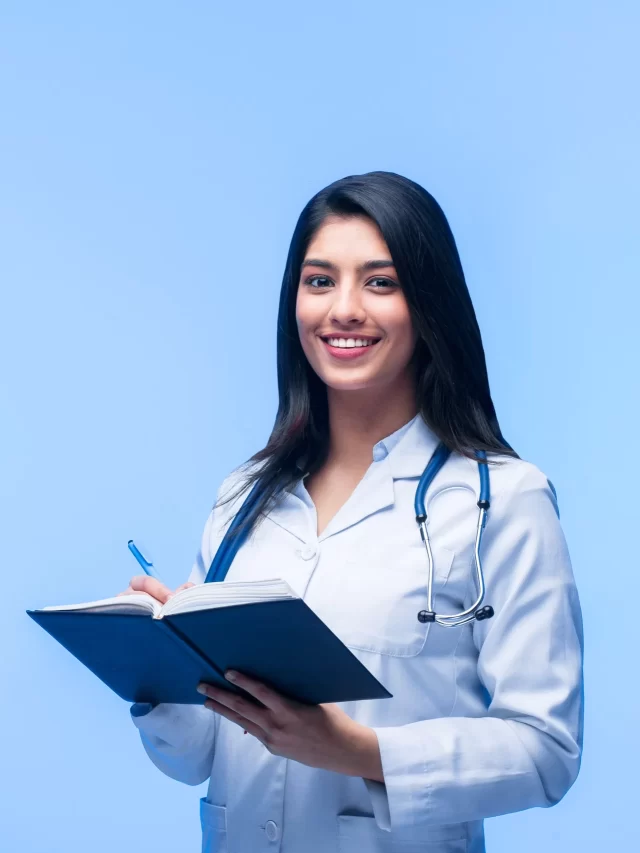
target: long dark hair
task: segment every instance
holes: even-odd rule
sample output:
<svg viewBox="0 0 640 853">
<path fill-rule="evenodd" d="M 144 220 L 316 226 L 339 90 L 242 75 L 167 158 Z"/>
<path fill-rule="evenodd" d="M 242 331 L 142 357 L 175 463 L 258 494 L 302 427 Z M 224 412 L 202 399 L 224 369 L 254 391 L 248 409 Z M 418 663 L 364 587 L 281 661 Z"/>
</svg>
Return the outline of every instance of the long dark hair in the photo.
<svg viewBox="0 0 640 853">
<path fill-rule="evenodd" d="M 414 181 L 392 172 L 378 171 L 341 178 L 317 193 L 305 206 L 297 222 L 289 248 L 280 294 L 277 341 L 277 365 L 279 406 L 268 444 L 249 459 L 239 487 L 231 494 L 221 496 L 217 505 L 233 500 L 260 480 L 260 498 L 240 529 L 253 528 L 283 494 L 298 481 L 302 473 L 315 473 L 326 461 L 329 445 L 329 424 L 326 386 L 312 369 L 302 349 L 296 322 L 296 299 L 302 262 L 311 239 L 328 216 L 367 216 L 376 223 L 388 247 L 419 338 L 413 357 L 416 369 L 416 397 L 420 414 L 439 439 L 452 451 L 477 460 L 475 449 L 521 458 L 502 437 L 491 396 L 481 335 L 452 232 L 442 209 L 430 193 Z M 488 459 L 489 464 L 502 464 Z"/>
</svg>

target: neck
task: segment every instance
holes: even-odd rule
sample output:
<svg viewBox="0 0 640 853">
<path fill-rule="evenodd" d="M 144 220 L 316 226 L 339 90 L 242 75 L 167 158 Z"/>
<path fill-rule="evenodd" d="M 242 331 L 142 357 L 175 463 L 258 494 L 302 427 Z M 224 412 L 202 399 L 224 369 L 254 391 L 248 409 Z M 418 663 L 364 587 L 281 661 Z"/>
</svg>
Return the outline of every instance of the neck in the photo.
<svg viewBox="0 0 640 853">
<path fill-rule="evenodd" d="M 359 391 L 342 391 L 327 387 L 329 413 L 330 441 L 328 463 L 351 469 L 366 467 L 370 464 L 374 445 L 404 425 L 416 415 L 418 410 L 415 394 L 415 386 L 411 378 L 394 383 L 394 388 L 366 389 Z"/>
</svg>

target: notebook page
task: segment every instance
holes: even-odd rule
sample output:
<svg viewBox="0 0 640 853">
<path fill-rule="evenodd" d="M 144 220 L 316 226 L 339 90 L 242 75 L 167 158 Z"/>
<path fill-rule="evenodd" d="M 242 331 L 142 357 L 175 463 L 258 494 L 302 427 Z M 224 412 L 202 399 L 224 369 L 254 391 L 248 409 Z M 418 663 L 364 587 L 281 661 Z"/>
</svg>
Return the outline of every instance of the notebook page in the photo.
<svg viewBox="0 0 640 853">
<path fill-rule="evenodd" d="M 160 611 L 163 605 L 151 596 L 145 593 L 134 593 L 85 603 L 51 606 L 40 608 L 44 611 L 78 611 L 95 612 L 140 614 L 148 613 L 156 616 Z"/>
<path fill-rule="evenodd" d="M 271 601 L 295 598 L 300 598 L 291 587 L 284 581 L 280 579 L 268 579 L 257 581 L 247 581 L 203 583 L 177 593 L 161 607 L 158 618 L 168 615 L 212 608 L 265 601 Z"/>
</svg>

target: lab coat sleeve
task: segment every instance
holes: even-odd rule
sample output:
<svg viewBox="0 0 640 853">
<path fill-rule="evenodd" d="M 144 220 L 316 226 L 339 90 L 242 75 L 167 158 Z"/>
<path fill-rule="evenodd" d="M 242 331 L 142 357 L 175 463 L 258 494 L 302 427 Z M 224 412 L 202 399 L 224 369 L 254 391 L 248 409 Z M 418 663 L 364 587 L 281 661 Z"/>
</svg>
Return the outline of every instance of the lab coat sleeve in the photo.
<svg viewBox="0 0 640 853">
<path fill-rule="evenodd" d="M 365 779 L 378 825 L 384 830 L 472 821 L 531 808 L 553 806 L 563 797 L 578 776 L 582 747 L 583 709 L 582 663 L 583 653 L 582 617 L 567 546 L 559 520 L 556 500 L 545 476 L 532 463 L 525 463 L 525 469 L 517 484 L 493 502 L 483 537 L 483 565 L 487 586 L 486 601 L 496 609 L 492 619 L 473 623 L 474 641 L 478 651 L 477 672 L 490 700 L 484 717 L 452 716 L 391 727 L 374 727 L 379 743 L 384 783 Z"/>
<path fill-rule="evenodd" d="M 136 703 L 130 707 L 131 720 L 138 730 L 144 749 L 151 760 L 162 772 L 172 778 L 189 785 L 197 785 L 205 781 L 210 775 L 213 759 L 219 715 L 201 705 L 161 703 L 155 706 Z M 231 508 L 236 502 L 212 509 L 205 524 L 200 547 L 188 578 L 188 582 L 203 583 L 214 555 L 224 535 L 224 526 Z M 217 499 L 234 481 L 233 473 L 222 484 Z"/>
</svg>

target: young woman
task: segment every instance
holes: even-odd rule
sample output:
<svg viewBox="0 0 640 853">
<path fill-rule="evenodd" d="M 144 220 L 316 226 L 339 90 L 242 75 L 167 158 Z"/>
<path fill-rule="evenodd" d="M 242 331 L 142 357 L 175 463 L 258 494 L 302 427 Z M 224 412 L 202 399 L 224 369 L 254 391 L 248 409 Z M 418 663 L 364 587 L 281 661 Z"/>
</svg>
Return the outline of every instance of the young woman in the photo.
<svg viewBox="0 0 640 853">
<path fill-rule="evenodd" d="M 299 704 L 240 672 L 234 679 L 265 707 L 205 684 L 206 705 L 132 706 L 131 713 L 149 757 L 168 776 L 194 786 L 210 778 L 208 796 L 200 801 L 204 852 L 345 853 L 479 853 L 484 850 L 483 818 L 559 802 L 577 777 L 582 747 L 582 629 L 579 603 L 553 487 L 536 465 L 521 459 L 502 437 L 490 393 L 482 341 L 454 240 L 444 213 L 431 195 L 417 184 L 394 173 L 375 172 L 338 180 L 314 196 L 302 212 L 293 235 L 282 285 L 278 323 L 279 410 L 267 446 L 223 481 L 187 585 L 202 582 L 229 522 L 259 479 L 262 498 L 250 520 L 251 535 L 240 548 L 225 580 L 250 580 L 278 576 L 286 580 L 392 694 L 393 698 L 312 706 Z M 485 451 L 490 480 L 490 503 L 480 551 L 492 617 L 457 626 L 426 620 L 428 559 L 415 518 L 414 499 L 419 478 L 440 441 L 452 452 L 427 491 L 428 529 L 434 563 L 434 611 L 447 614 L 472 608 L 476 597 L 474 566 L 479 490 L 479 451 Z M 150 577 L 136 576 L 127 591 L 147 591 L 163 602 L 171 591 Z"/>
</svg>

